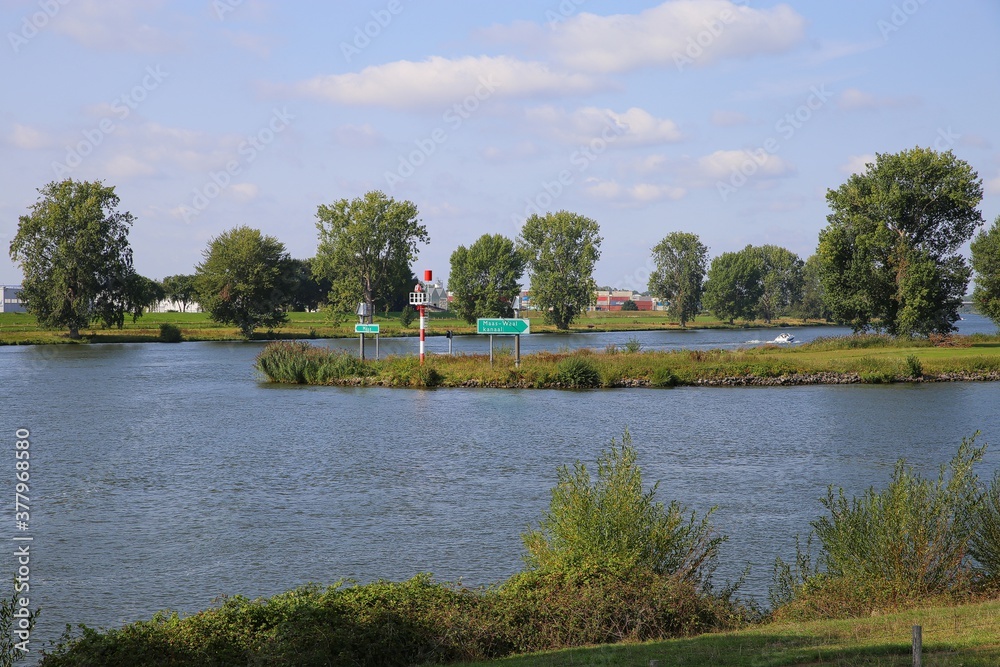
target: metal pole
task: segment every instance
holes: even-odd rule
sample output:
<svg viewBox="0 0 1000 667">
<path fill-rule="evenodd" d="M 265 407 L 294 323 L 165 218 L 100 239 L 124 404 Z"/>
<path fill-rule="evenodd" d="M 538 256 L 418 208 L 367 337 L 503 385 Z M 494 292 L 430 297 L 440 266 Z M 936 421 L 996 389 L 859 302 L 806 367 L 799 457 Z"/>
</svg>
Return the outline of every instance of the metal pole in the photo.
<svg viewBox="0 0 1000 667">
<path fill-rule="evenodd" d="M 379 360 L 379 340 L 380 336 L 377 332 L 375 335 L 375 346 L 376 358 L 375 356 L 376 361 Z"/>
<path fill-rule="evenodd" d="M 452 335 L 448 335 L 448 352 L 449 356 L 452 356 L 452 349 L 453 339 Z"/>
<path fill-rule="evenodd" d="M 491 367 L 493 364 L 494 355 L 493 340 L 493 336 L 491 333 L 489 337 L 490 341 L 490 361 Z"/>
<path fill-rule="evenodd" d="M 420 318 L 420 332 L 419 355 L 420 364 L 423 364 L 425 360 L 425 341 L 426 319 L 426 307 L 422 304 L 418 306 Z"/>
<path fill-rule="evenodd" d="M 365 337 L 364 333 L 359 334 L 360 346 L 360 359 L 363 360 L 365 359 L 365 348 L 364 343 Z"/>
<path fill-rule="evenodd" d="M 515 367 L 519 368 L 520 364 L 520 334 L 515 334 Z"/>
</svg>

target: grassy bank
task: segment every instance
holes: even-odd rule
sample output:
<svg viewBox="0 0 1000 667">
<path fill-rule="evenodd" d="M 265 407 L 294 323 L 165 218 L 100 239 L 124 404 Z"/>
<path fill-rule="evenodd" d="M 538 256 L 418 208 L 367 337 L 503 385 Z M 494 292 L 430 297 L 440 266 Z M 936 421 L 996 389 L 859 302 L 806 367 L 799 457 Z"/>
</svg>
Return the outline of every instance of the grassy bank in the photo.
<svg viewBox="0 0 1000 667">
<path fill-rule="evenodd" d="M 944 608 L 929 608 L 882 616 L 856 619 L 799 623 L 766 624 L 739 631 L 640 644 L 587 647 L 515 657 L 487 662 L 465 663 L 464 667 L 576 667 L 645 666 L 657 659 L 662 666 L 682 664 L 686 667 L 879 666 L 908 666 L 913 664 L 911 650 L 912 625 L 921 625 L 923 638 L 923 664 L 938 667 L 994 667 L 1000 663 L 1000 602 L 992 602 Z"/>
<path fill-rule="evenodd" d="M 243 340 L 236 328 L 215 323 L 204 313 L 174 313 L 148 313 L 135 322 L 127 321 L 122 329 L 83 329 L 80 341 L 70 341 L 66 330 L 50 330 L 38 326 L 34 316 L 22 313 L 0 313 L 0 344 L 41 344 L 123 342 L 159 342 L 159 326 L 164 323 L 178 326 L 184 341 Z M 570 332 L 661 330 L 681 327 L 678 322 L 670 320 L 663 312 L 593 312 L 585 314 L 570 328 Z M 354 318 L 335 323 L 327 312 L 292 312 L 286 325 L 272 332 L 260 331 L 258 337 L 276 339 L 333 338 L 354 336 Z M 443 335 L 449 330 L 461 335 L 475 333 L 476 327 L 445 313 L 434 313 L 429 317 L 428 335 Z M 416 321 L 404 328 L 397 312 L 375 317 L 375 322 L 380 324 L 382 337 L 413 336 L 419 334 Z M 727 323 L 704 315 L 689 324 L 689 328 L 733 328 Z M 553 325 L 546 324 L 541 316 L 529 315 L 532 331 L 537 333 L 558 331 Z M 824 323 L 789 319 L 785 319 L 767 326 L 815 325 Z"/>
<path fill-rule="evenodd" d="M 679 351 L 642 351 L 640 346 L 610 347 L 598 352 L 586 349 L 562 353 L 543 352 L 524 356 L 518 368 L 509 352 L 496 357 L 492 366 L 487 355 L 432 356 L 422 367 L 414 357 L 392 357 L 362 362 L 350 353 L 319 348 L 303 343 L 272 343 L 257 358 L 256 367 L 268 381 L 280 383 L 433 387 L 566 388 L 615 387 L 669 387 L 681 385 L 772 385 L 825 383 L 886 383 L 907 381 L 1000 380 L 1000 336 L 953 337 L 938 344 L 927 340 L 897 340 L 882 336 L 860 336 L 819 340 L 794 348 L 771 346 L 741 350 Z"/>
</svg>

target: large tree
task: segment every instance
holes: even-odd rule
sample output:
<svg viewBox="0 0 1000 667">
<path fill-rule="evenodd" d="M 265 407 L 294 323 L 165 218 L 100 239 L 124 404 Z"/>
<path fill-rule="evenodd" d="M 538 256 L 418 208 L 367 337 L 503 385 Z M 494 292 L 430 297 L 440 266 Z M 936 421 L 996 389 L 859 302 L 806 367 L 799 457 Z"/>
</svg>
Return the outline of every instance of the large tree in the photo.
<svg viewBox="0 0 1000 667">
<path fill-rule="evenodd" d="M 998 215 L 993 224 L 988 230 L 982 230 L 971 244 L 972 258 L 972 267 L 975 272 L 976 287 L 973 293 L 973 301 L 978 311 L 1000 326 L 1000 215 Z"/>
<path fill-rule="evenodd" d="M 709 270 L 703 298 L 704 307 L 720 319 L 732 323 L 737 319 L 752 320 L 756 317 L 759 302 L 763 292 L 763 266 L 759 255 L 751 245 L 740 251 L 723 253 L 712 260 Z"/>
<path fill-rule="evenodd" d="M 373 316 L 376 302 L 389 300 L 401 280 L 412 275 L 411 263 L 416 259 L 418 243 L 427 243 L 429 239 L 426 227 L 420 223 L 416 205 L 409 201 L 398 202 L 379 191 L 373 191 L 352 200 L 342 199 L 330 205 L 320 205 L 317 212 L 319 244 L 313 266 L 315 277 L 331 281 L 330 303 L 338 310 L 352 312 L 361 301 L 369 305 L 369 313 Z"/>
<path fill-rule="evenodd" d="M 700 309 L 704 278 L 706 273 L 708 248 L 701 243 L 696 233 L 672 232 L 652 248 L 653 258 L 656 267 L 650 276 L 648 285 L 650 293 L 669 302 L 668 311 L 671 316 L 678 319 L 682 327 L 697 315 Z"/>
<path fill-rule="evenodd" d="M 263 327 L 273 329 L 288 320 L 283 308 L 287 298 L 286 276 L 283 269 L 289 258 L 284 245 L 275 238 L 263 235 L 261 231 L 247 226 L 240 226 L 225 232 L 212 239 L 203 253 L 204 259 L 196 268 L 196 285 L 202 307 L 216 321 L 237 326 L 244 337 L 251 338 L 256 328 Z"/>
<path fill-rule="evenodd" d="M 161 283 L 165 294 L 165 298 L 180 304 L 182 311 L 186 313 L 188 305 L 196 299 L 195 275 L 174 275 L 165 277 Z"/>
<path fill-rule="evenodd" d="M 782 247 L 773 245 L 763 245 L 752 249 L 758 256 L 761 263 L 761 293 L 757 308 L 757 315 L 767 323 L 778 317 L 788 313 L 793 303 L 800 301 L 803 288 L 803 261 L 794 253 Z"/>
<path fill-rule="evenodd" d="M 522 227 L 519 244 L 526 254 L 529 268 L 531 298 L 535 305 L 545 313 L 547 321 L 554 324 L 559 329 L 567 329 L 576 317 L 594 302 L 596 285 L 592 275 L 595 263 L 600 256 L 601 239 L 597 222 L 584 216 L 564 211 L 540 216 L 536 214 L 528 218 Z"/>
<path fill-rule="evenodd" d="M 801 294 L 799 300 L 792 305 L 792 310 L 796 316 L 805 319 L 821 319 L 827 321 L 832 320 L 832 314 L 825 302 L 825 293 L 822 285 L 819 259 L 818 255 L 812 254 L 804 263 L 802 269 L 803 282 Z"/>
<path fill-rule="evenodd" d="M 142 314 L 142 304 L 136 300 L 138 282 L 134 271 L 128 233 L 134 219 L 130 212 L 118 212 L 119 199 L 113 187 L 99 182 L 67 180 L 50 183 L 39 190 L 40 196 L 28 215 L 20 216 L 18 231 L 9 248 L 11 259 L 20 264 L 24 277 L 21 297 L 26 307 L 43 326 L 69 329 L 70 338 L 78 338 L 80 329 L 99 319 L 105 326 L 122 327 L 126 313 L 136 319 Z"/>
<path fill-rule="evenodd" d="M 821 231 L 818 251 L 825 297 L 836 319 L 849 323 L 857 331 L 875 328 L 897 336 L 952 332 L 971 272 L 959 251 L 984 221 L 977 207 L 982 199 L 982 181 L 968 163 L 956 158 L 950 150 L 943 153 L 919 147 L 894 154 L 878 154 L 863 174 L 854 174 L 841 187 L 826 194 L 831 210 L 826 228 Z"/>
<path fill-rule="evenodd" d="M 499 234 L 485 234 L 468 247 L 460 246 L 451 254 L 448 286 L 453 295 L 451 309 L 471 324 L 481 317 L 512 317 L 512 301 L 520 292 L 522 286 L 520 282 L 526 268 L 526 258 L 523 252 L 516 247 L 514 241 Z"/>
<path fill-rule="evenodd" d="M 330 280 L 324 279 L 316 279 L 313 268 L 314 261 L 311 257 L 307 259 L 290 259 L 282 266 L 283 276 L 287 289 L 285 307 L 292 311 L 312 311 L 318 309 L 319 305 L 326 300 L 331 288 Z"/>
</svg>

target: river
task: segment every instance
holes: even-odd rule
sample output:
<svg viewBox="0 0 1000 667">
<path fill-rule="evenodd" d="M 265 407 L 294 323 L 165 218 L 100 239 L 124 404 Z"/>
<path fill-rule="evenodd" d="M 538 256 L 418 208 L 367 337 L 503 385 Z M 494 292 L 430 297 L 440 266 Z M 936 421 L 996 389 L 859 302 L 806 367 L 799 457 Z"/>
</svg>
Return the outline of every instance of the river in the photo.
<svg viewBox="0 0 1000 667">
<path fill-rule="evenodd" d="M 888 481 L 894 462 L 903 456 L 929 475 L 953 455 L 962 437 L 981 429 L 980 443 L 1000 441 L 1000 383 L 560 391 L 552 390 L 421 390 L 273 386 L 261 382 L 252 368 L 256 342 L 0 347 L 3 434 L 9 496 L 14 495 L 14 444 L 16 428 L 31 432 L 30 531 L 14 531 L 12 499 L 6 536 L 31 535 L 31 602 L 43 611 L 31 642 L 35 649 L 58 637 L 67 622 L 106 627 L 151 616 L 160 608 L 192 613 L 222 594 L 270 595 L 307 582 L 400 580 L 428 570 L 440 579 L 475 585 L 500 581 L 520 568 L 520 534 L 545 509 L 558 465 L 592 460 L 628 427 L 648 484 L 660 480 L 660 500 L 677 499 L 700 513 L 715 505 L 714 524 L 727 536 L 717 583 L 753 566 L 743 592 L 764 601 L 775 556 L 791 557 L 794 541 L 822 511 L 818 498 L 832 482 L 855 494 Z M 730 347 L 774 339 L 776 330 L 685 332 L 677 340 L 664 332 L 525 337 L 525 351 L 619 344 L 634 336 L 648 349 L 697 346 Z M 986 479 L 998 468 L 1000 452 L 990 450 L 979 473 Z M 825 327 L 791 330 L 799 341 L 836 332 Z M 968 318 L 964 330 L 994 330 L 986 320 Z M 467 337 L 455 341 L 466 349 L 485 344 Z M 15 542 L 7 541 L 11 573 Z M 432 341 L 432 351 L 446 345 L 443 338 Z M 416 346 L 413 338 L 390 344 Z"/>
</svg>

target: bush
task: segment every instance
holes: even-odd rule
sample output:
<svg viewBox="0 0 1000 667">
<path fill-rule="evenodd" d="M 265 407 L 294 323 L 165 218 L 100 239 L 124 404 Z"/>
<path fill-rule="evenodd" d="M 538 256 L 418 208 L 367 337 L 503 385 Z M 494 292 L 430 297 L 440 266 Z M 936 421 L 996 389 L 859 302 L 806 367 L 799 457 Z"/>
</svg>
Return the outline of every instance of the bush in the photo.
<svg viewBox="0 0 1000 667">
<path fill-rule="evenodd" d="M 557 378 L 559 383 L 565 387 L 576 388 L 596 387 L 601 384 L 600 373 L 590 360 L 575 356 L 564 359 L 557 364 Z"/>
<path fill-rule="evenodd" d="M 905 362 L 909 377 L 916 379 L 923 377 L 923 368 L 921 362 L 917 356 L 911 354 L 906 357 Z"/>
<path fill-rule="evenodd" d="M 640 352 L 642 348 L 642 344 L 637 338 L 633 336 L 628 339 L 625 344 L 625 351 L 629 353 L 636 353 Z"/>
<path fill-rule="evenodd" d="M 409 305 L 405 305 L 400 314 L 400 323 L 403 328 L 409 328 L 415 319 L 417 314 L 415 309 Z"/>
<path fill-rule="evenodd" d="M 996 472 L 993 477 L 991 485 L 984 495 L 980 509 L 977 527 L 970 546 L 970 554 L 978 563 L 982 573 L 990 584 L 995 586 L 1000 583 L 1000 472 Z"/>
<path fill-rule="evenodd" d="M 170 323 L 161 323 L 159 326 L 159 338 L 161 342 L 176 343 L 181 342 L 183 338 L 181 330 L 178 326 Z"/>
<path fill-rule="evenodd" d="M 324 384 L 348 378 L 369 376 L 373 373 L 373 367 L 346 351 L 318 348 L 304 342 L 292 342 L 280 341 L 269 344 L 260 352 L 255 361 L 255 366 L 270 382 L 300 384 Z"/>
<path fill-rule="evenodd" d="M 620 447 L 612 440 L 610 448 L 603 451 L 598 459 L 597 478 L 593 479 L 585 464 L 577 462 L 572 469 L 563 465 L 558 471 L 558 482 L 552 493 L 549 509 L 545 511 L 538 527 L 523 534 L 522 540 L 527 551 L 525 561 L 530 569 L 570 571 L 588 571 L 594 567 L 625 571 L 636 568 L 644 568 L 657 575 L 670 575 L 707 589 L 717 560 L 719 548 L 726 538 L 715 534 L 709 520 L 714 508 L 701 519 L 674 500 L 666 506 L 655 500 L 658 483 L 647 491 L 643 487 L 641 471 L 636 462 L 637 455 L 626 429 Z"/>
<path fill-rule="evenodd" d="M 654 387 L 674 387 L 678 385 L 680 381 L 678 377 L 673 371 L 672 369 L 664 367 L 657 367 L 653 372 L 651 383 Z"/>
<path fill-rule="evenodd" d="M 629 299 L 622 303 L 621 311 L 638 311 L 639 309 L 637 304 L 633 300 Z"/>
<path fill-rule="evenodd" d="M 974 447 L 975 436 L 964 440 L 948 466 L 942 466 L 936 483 L 918 475 L 902 459 L 897 463 L 889 486 L 880 493 L 871 488 L 859 498 L 846 499 L 843 490 L 830 488 L 822 503 L 830 514 L 811 523 L 819 544 L 818 568 L 810 573 L 809 555 L 798 552 L 794 569 L 778 561 L 776 571 L 782 580 L 776 582 L 777 596 L 792 607 L 785 612 L 793 616 L 804 612 L 834 616 L 856 616 L 886 609 L 898 609 L 927 598 L 964 595 L 970 592 L 974 574 L 968 553 L 979 524 L 980 489 L 973 467 L 983 458 L 984 448 Z"/>
</svg>

